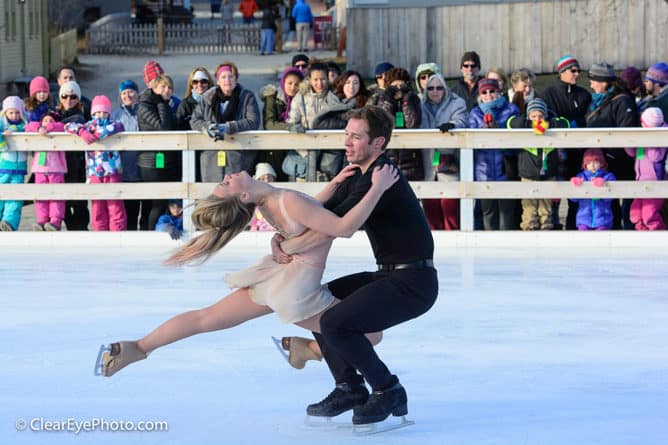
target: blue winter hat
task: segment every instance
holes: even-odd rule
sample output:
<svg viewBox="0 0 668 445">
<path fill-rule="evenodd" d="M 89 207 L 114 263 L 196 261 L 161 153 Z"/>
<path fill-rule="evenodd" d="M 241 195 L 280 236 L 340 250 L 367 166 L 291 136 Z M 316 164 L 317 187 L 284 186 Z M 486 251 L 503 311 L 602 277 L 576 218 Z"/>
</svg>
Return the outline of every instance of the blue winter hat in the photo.
<svg viewBox="0 0 668 445">
<path fill-rule="evenodd" d="M 534 98 L 527 103 L 526 112 L 528 116 L 531 111 L 537 110 L 542 112 L 544 118 L 548 118 L 548 108 L 546 103 L 543 99 L 539 98 Z"/>
<path fill-rule="evenodd" d="M 380 76 L 384 73 L 394 68 L 394 67 L 395 66 L 388 62 L 382 62 L 377 65 L 376 66 L 374 72 L 374 77 L 376 77 Z"/>
<path fill-rule="evenodd" d="M 136 92 L 138 92 L 138 87 L 136 83 L 134 81 L 130 80 L 126 80 L 122 82 L 121 82 L 119 86 L 119 93 L 123 92 L 124 90 L 131 89 L 135 91 Z"/>
</svg>

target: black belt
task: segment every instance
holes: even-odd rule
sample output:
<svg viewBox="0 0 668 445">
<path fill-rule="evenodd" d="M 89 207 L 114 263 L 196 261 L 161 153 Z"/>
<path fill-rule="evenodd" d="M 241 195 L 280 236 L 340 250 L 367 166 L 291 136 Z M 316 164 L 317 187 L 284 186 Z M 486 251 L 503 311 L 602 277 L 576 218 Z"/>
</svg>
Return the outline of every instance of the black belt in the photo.
<svg viewBox="0 0 668 445">
<path fill-rule="evenodd" d="M 407 269 L 412 269 L 433 268 L 434 266 L 433 260 L 429 259 L 425 259 L 409 263 L 391 264 L 378 264 L 378 271 L 387 271 Z"/>
</svg>

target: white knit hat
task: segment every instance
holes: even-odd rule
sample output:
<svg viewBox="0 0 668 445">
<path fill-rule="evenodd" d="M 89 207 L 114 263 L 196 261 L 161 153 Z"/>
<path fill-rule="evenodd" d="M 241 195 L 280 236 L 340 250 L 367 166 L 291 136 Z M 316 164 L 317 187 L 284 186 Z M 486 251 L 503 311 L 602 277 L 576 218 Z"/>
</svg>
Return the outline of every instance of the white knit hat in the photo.
<svg viewBox="0 0 668 445">
<path fill-rule="evenodd" d="M 67 95 L 72 94 L 76 95 L 80 100 L 81 96 L 81 91 L 80 87 L 77 82 L 73 81 L 68 81 L 63 84 L 60 88 L 59 92 L 59 96 Z"/>
<path fill-rule="evenodd" d="M 256 165 L 255 176 L 254 174 L 254 179 L 259 180 L 262 176 L 267 175 L 272 175 L 275 179 L 277 175 L 273 167 L 268 163 L 262 162 L 264 163 L 259 163 Z"/>
</svg>

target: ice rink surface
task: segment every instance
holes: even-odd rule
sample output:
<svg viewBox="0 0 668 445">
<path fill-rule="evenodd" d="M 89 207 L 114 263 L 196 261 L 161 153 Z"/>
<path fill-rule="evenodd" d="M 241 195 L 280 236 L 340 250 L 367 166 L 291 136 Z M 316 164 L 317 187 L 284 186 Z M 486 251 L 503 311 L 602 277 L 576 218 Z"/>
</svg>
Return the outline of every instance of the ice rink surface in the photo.
<svg viewBox="0 0 668 445">
<path fill-rule="evenodd" d="M 165 248 L 125 249 L 93 245 L 87 248 L 3 248 L 0 263 L 3 278 L 0 293 L 0 395 L 0 444 L 224 444 L 292 445 L 395 444 L 433 445 L 454 444 L 555 444 L 658 445 L 668 443 L 668 298 L 665 290 L 667 253 L 651 249 L 542 248 L 538 249 L 438 249 L 435 261 L 439 271 L 440 295 L 436 305 L 424 316 L 389 330 L 378 348 L 380 356 L 408 389 L 409 416 L 417 425 L 375 436 L 354 437 L 349 430 L 312 429 L 304 425 L 305 406 L 326 396 L 334 386 L 324 363 L 310 362 L 304 370 L 292 370 L 274 348 L 270 336 L 307 334 L 298 327 L 284 325 L 273 315 L 230 330 L 193 337 L 154 352 L 147 360 L 130 366 L 112 378 L 94 377 L 93 366 L 100 343 L 137 338 L 179 312 L 210 305 L 229 291 L 222 280 L 225 273 L 253 263 L 267 249 L 243 247 L 226 249 L 204 266 L 170 269 L 159 265 L 168 252 Z M 375 267 L 369 248 L 337 247 L 336 242 L 325 275 L 326 279 Z M 167 422 L 169 431 L 151 432 L 107 431 L 121 426 L 144 422 Z M 43 431 L 48 428 L 73 428 L 85 421 L 106 423 L 106 431 Z"/>
</svg>

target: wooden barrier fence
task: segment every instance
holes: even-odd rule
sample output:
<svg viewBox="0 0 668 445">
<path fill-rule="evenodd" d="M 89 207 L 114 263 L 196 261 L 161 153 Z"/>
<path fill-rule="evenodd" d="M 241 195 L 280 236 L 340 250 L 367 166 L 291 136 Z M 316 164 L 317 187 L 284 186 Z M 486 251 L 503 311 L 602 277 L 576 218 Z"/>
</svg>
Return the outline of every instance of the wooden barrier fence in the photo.
<svg viewBox="0 0 668 445">
<path fill-rule="evenodd" d="M 615 181 L 598 188 L 588 183 L 576 188 L 567 181 L 523 182 L 473 182 L 473 151 L 479 149 L 536 147 L 570 148 L 609 147 L 647 147 L 668 145 L 668 128 L 643 129 L 639 128 L 561 129 L 549 130 L 545 135 L 537 136 L 530 130 L 485 129 L 481 130 L 464 129 L 442 134 L 437 130 L 395 130 L 388 148 L 397 149 L 440 148 L 460 148 L 460 182 L 410 182 L 418 198 L 461 198 L 461 231 L 473 231 L 473 199 L 563 198 L 668 198 L 668 181 Z M 228 135 L 224 141 L 215 142 L 206 135 L 196 132 L 126 132 L 111 136 L 101 142 L 88 146 L 78 137 L 62 133 L 53 133 L 46 136 L 24 133 L 5 136 L 10 150 L 27 151 L 82 151 L 90 149 L 149 151 L 183 151 L 183 182 L 157 183 L 74 184 L 0 184 L 0 200 L 13 199 L 106 199 L 181 198 L 187 202 L 208 195 L 215 184 L 195 182 L 195 150 L 342 149 L 344 145 L 344 134 L 342 130 L 329 131 L 310 131 L 305 134 L 295 134 L 284 131 L 254 131 Z M 285 183 L 275 183 L 275 185 L 314 194 L 323 187 L 324 183 Z M 185 223 L 190 223 L 186 214 Z"/>
</svg>

